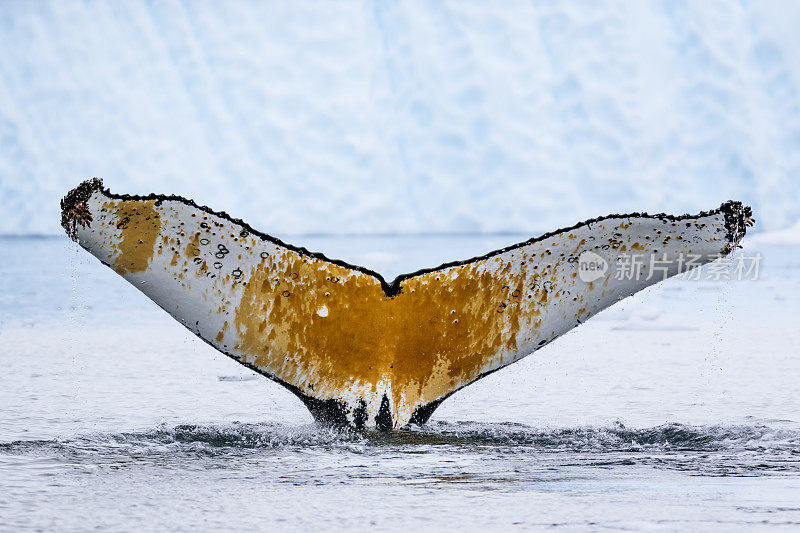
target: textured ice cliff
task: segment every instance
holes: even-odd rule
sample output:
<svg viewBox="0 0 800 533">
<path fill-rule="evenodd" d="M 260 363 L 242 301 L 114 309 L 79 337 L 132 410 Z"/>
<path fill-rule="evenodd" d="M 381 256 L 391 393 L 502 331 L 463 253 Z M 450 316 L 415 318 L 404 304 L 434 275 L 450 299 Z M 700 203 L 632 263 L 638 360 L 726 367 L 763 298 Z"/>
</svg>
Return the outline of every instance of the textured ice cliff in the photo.
<svg viewBox="0 0 800 533">
<path fill-rule="evenodd" d="M 100 175 L 115 192 L 173 192 L 230 212 L 271 233 L 320 232 L 534 231 L 564 226 L 592 216 L 625 211 L 697 212 L 734 197 L 752 205 L 763 230 L 793 225 L 800 213 L 800 3 L 592 2 L 469 4 L 457 2 L 309 4 L 299 7 L 291 3 L 66 3 L 3 2 L 0 6 L 0 130 L 0 233 L 58 233 L 58 199 L 79 180 Z"/>
</svg>

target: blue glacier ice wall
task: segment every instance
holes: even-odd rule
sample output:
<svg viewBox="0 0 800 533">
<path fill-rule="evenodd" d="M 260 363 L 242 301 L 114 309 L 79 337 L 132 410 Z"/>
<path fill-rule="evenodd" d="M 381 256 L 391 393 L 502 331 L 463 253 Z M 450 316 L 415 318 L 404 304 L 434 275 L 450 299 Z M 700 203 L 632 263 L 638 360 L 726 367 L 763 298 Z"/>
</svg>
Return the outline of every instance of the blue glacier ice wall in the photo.
<svg viewBox="0 0 800 533">
<path fill-rule="evenodd" d="M 58 233 L 58 199 L 85 177 L 100 176 L 114 192 L 172 192 L 227 211 L 270 233 L 326 232 L 535 231 L 563 226 L 607 212 L 646 211 L 695 212 L 734 197 L 753 204 L 762 229 L 783 228 L 800 219 L 800 2 L 411 2 L 268 2 L 12 2 L 0 2 L 0 234 Z"/>
</svg>

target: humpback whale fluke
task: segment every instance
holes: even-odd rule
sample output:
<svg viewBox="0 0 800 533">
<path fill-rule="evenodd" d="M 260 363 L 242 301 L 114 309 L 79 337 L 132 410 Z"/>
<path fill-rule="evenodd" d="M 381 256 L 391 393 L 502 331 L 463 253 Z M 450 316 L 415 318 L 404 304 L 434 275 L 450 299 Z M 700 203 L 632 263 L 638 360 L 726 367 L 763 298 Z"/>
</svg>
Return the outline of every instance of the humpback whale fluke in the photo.
<svg viewBox="0 0 800 533">
<path fill-rule="evenodd" d="M 523 358 L 615 302 L 661 280 L 732 252 L 753 220 L 750 208 L 732 200 L 711 211 L 679 216 L 639 213 L 603 216 L 477 257 L 403 275 L 388 283 L 379 273 L 294 246 L 255 230 L 242 221 L 177 196 L 134 196 L 113 194 L 94 178 L 71 190 L 61 202 L 63 227 L 80 245 L 117 272 L 203 340 L 240 363 L 285 386 L 302 400 L 319 422 L 385 429 L 425 423 L 439 404 L 451 394 L 486 375 Z"/>
</svg>

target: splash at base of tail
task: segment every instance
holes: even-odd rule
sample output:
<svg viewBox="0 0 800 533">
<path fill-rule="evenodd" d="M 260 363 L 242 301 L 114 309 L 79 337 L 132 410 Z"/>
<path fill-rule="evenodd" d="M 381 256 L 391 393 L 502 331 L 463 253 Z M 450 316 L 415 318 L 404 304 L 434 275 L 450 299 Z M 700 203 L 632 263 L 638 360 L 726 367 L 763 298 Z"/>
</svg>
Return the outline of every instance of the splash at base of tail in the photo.
<svg viewBox="0 0 800 533">
<path fill-rule="evenodd" d="M 216 349 L 294 392 L 320 422 L 386 430 L 426 422 L 438 405 L 450 395 L 473 382 L 528 355 L 619 300 L 657 282 L 730 253 L 738 245 L 753 217 L 750 208 L 732 200 L 711 211 L 679 216 L 638 213 L 597 218 L 483 255 L 400 276 L 389 282 L 372 270 L 325 257 L 255 230 L 242 221 L 177 196 L 135 196 L 112 194 L 95 178 L 70 191 L 62 201 L 62 224 L 69 236 L 144 293 L 177 320 Z"/>
</svg>

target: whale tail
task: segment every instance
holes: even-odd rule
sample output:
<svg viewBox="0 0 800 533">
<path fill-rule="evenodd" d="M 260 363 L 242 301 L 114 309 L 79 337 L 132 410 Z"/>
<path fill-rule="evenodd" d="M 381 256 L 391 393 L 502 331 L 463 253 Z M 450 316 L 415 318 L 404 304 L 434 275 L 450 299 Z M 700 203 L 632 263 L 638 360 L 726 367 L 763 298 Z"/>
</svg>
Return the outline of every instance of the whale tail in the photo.
<svg viewBox="0 0 800 533">
<path fill-rule="evenodd" d="M 476 380 L 525 357 L 612 304 L 652 284 L 730 253 L 738 244 L 752 220 L 750 208 L 732 200 L 711 211 L 679 216 L 636 213 L 596 218 L 477 257 L 399 276 L 390 283 L 376 272 L 294 246 L 255 230 L 242 221 L 177 196 L 134 196 L 113 194 L 97 179 L 84 182 L 62 199 L 62 225 L 73 239 L 213 347 L 242 364 L 286 387 L 300 398 L 319 422 L 385 429 L 425 423 L 442 400 Z"/>
</svg>

